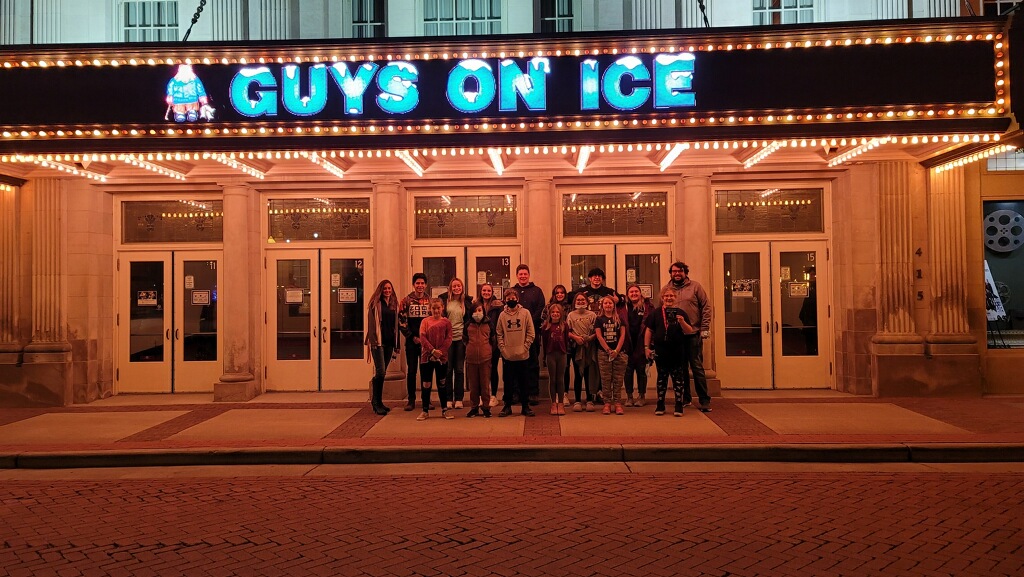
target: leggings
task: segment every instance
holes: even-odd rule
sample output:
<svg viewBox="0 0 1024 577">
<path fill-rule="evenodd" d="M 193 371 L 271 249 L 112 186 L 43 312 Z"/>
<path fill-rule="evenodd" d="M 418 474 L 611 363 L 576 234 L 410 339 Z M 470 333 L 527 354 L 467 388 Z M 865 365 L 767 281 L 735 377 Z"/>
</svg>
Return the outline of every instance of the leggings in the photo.
<svg viewBox="0 0 1024 577">
<path fill-rule="evenodd" d="M 462 340 L 457 341 L 453 341 L 448 353 L 449 360 L 447 372 L 447 386 L 451 401 L 464 401 L 465 361 L 466 342 Z"/>
<path fill-rule="evenodd" d="M 667 381 L 671 377 L 673 384 L 673 389 L 676 406 L 681 407 L 684 401 L 684 396 L 689 387 L 689 376 L 686 367 L 686 362 L 677 351 L 667 352 L 658 351 L 656 359 L 657 377 L 656 385 L 659 405 L 664 406 L 667 389 Z"/>
<path fill-rule="evenodd" d="M 546 365 L 549 377 L 549 393 L 552 401 L 561 400 L 565 392 L 566 357 L 566 353 L 556 351 L 546 353 Z"/>
</svg>

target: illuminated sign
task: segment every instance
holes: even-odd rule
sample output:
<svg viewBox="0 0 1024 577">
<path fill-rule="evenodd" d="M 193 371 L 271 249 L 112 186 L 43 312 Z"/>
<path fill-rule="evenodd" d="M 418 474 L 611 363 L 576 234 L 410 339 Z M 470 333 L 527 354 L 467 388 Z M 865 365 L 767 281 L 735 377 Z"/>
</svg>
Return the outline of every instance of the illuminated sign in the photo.
<svg viewBox="0 0 1024 577">
<path fill-rule="evenodd" d="M 296 64 L 245 67 L 235 72 L 229 86 L 229 101 L 234 112 L 244 117 L 273 120 L 284 117 L 319 117 L 326 112 L 329 117 L 366 118 L 368 105 L 389 116 L 403 116 L 415 112 L 423 100 L 442 102 L 442 95 L 422 94 L 421 67 L 414 62 L 398 61 L 381 65 L 374 62 L 358 63 L 324 63 L 304 67 Z M 605 65 L 595 58 L 583 59 L 577 71 L 564 66 L 554 70 L 563 76 L 576 71 L 580 106 L 578 112 L 607 110 L 632 111 L 644 108 L 667 111 L 690 108 L 697 105 L 693 85 L 696 57 L 690 53 L 656 55 L 652 57 L 623 56 Z M 436 66 L 429 67 L 433 82 L 423 83 L 443 90 L 443 99 L 450 107 L 449 114 L 472 115 L 490 112 L 500 115 L 524 112 L 541 113 L 550 111 L 548 83 L 553 72 L 552 59 L 536 57 L 525 61 L 470 59 L 458 61 L 444 74 L 443 82 L 438 81 Z M 177 122 L 200 120 L 198 98 L 193 98 L 195 110 L 186 118 L 179 114 L 174 115 Z"/>
<path fill-rule="evenodd" d="M 501 40 L 485 40 L 460 56 L 416 58 L 417 50 L 397 43 L 388 49 L 397 56 L 357 56 L 366 49 L 356 45 L 331 47 L 339 55 L 325 59 L 318 44 L 286 48 L 189 44 L 189 58 L 156 58 L 158 48 L 144 48 L 131 60 L 78 55 L 74 61 L 31 62 L 27 58 L 7 59 L 0 71 L 0 134 L 0 148 L 16 149 L 16 142 L 47 131 L 46 138 L 170 137 L 264 134 L 282 138 L 320 128 L 334 134 L 351 125 L 348 134 L 383 134 L 424 139 L 427 125 L 467 126 L 553 123 L 567 130 L 586 130 L 595 126 L 637 129 L 676 126 L 675 118 L 686 122 L 684 130 L 716 131 L 745 138 L 756 135 L 753 126 L 779 118 L 800 119 L 791 126 L 837 120 L 929 123 L 942 133 L 962 130 L 959 125 L 995 120 L 988 110 L 1002 107 L 1005 66 L 994 39 L 982 41 L 980 33 L 972 40 L 878 42 L 847 45 L 756 48 L 688 47 L 685 34 L 658 42 L 679 47 L 653 52 L 609 45 L 576 52 L 544 50 L 526 44 L 508 57 L 493 49 Z"/>
</svg>

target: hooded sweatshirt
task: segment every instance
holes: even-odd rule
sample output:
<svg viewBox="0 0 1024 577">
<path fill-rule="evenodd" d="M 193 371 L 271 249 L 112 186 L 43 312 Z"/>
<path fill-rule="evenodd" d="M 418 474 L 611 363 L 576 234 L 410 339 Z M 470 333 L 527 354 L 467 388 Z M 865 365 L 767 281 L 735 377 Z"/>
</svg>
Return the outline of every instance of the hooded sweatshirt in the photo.
<svg viewBox="0 0 1024 577">
<path fill-rule="evenodd" d="M 520 361 L 529 359 L 530 348 L 536 337 L 532 316 L 529 311 L 522 306 L 518 306 L 514 309 L 505 308 L 498 317 L 496 332 L 499 349 L 503 358 L 509 361 Z"/>
</svg>

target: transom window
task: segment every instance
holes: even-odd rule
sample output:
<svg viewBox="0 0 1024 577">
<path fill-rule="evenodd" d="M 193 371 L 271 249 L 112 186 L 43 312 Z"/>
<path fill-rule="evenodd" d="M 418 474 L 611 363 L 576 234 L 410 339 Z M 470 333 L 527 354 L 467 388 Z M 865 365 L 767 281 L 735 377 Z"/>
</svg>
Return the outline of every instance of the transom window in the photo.
<svg viewBox="0 0 1024 577">
<path fill-rule="evenodd" d="M 179 37 L 178 2 L 174 0 L 124 0 L 121 4 L 120 14 L 123 42 L 177 41 Z"/>
<path fill-rule="evenodd" d="M 984 15 L 1001 15 L 1008 12 L 1012 8 L 1021 2 L 1018 0 L 985 0 L 982 4 Z"/>
<path fill-rule="evenodd" d="M 351 0 L 352 8 L 352 38 L 380 38 L 385 36 L 385 0 Z"/>
<path fill-rule="evenodd" d="M 770 25 L 787 24 L 810 23 L 814 21 L 814 0 L 753 0 L 753 25 Z"/>
<path fill-rule="evenodd" d="M 496 34 L 501 34 L 501 8 L 502 0 L 423 0 L 423 10 L 424 36 L 438 36 Z"/>
</svg>

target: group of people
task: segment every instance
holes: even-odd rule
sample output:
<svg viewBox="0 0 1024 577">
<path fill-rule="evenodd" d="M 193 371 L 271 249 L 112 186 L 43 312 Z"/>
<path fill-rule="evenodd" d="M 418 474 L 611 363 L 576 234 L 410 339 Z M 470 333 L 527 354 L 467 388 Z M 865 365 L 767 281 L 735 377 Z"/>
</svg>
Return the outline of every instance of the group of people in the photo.
<svg viewBox="0 0 1024 577">
<path fill-rule="evenodd" d="M 685 407 L 693 405 L 690 374 L 697 396 L 696 407 L 703 412 L 712 411 L 702 357 L 702 340 L 710 337 L 711 305 L 703 286 L 689 278 L 687 264 L 675 261 L 669 268 L 670 281 L 659 291 L 659 305 L 643 295 L 639 286 L 631 285 L 623 296 L 605 284 L 605 273 L 598 267 L 588 272 L 588 285 L 571 293 L 562 285 L 555 285 L 549 300 L 530 279 L 530 268 L 524 263 L 516 268 L 516 283 L 498 298 L 491 284 L 480 285 L 475 299 L 468 296 L 464 282 L 456 277 L 438 298 L 430 298 L 425 274 L 413 274 L 413 291 L 399 301 L 392 282 L 382 280 L 368 301 L 368 325 L 365 341 L 375 371 L 371 383 L 371 406 L 377 415 L 389 414 L 382 395 L 387 366 L 398 354 L 403 336 L 407 363 L 407 411 L 415 410 L 418 391 L 421 411 L 416 420 L 426 420 L 434 408 L 431 397 L 435 381 L 441 417 L 451 420 L 456 409 L 463 409 L 467 390 L 470 408 L 466 417 L 489 416 L 498 403 L 498 363 L 503 366 L 504 388 L 499 417 L 508 417 L 519 404 L 522 416 L 536 416 L 532 407 L 539 404 L 541 358 L 547 366 L 551 415 L 565 415 L 567 410 L 592 413 L 601 404 L 603 414 L 624 414 L 624 407 L 643 407 L 647 401 L 647 367 L 653 363 L 657 367 L 655 415 L 665 415 L 668 380 L 672 380 L 674 396 L 673 415 L 682 416 Z"/>
</svg>

